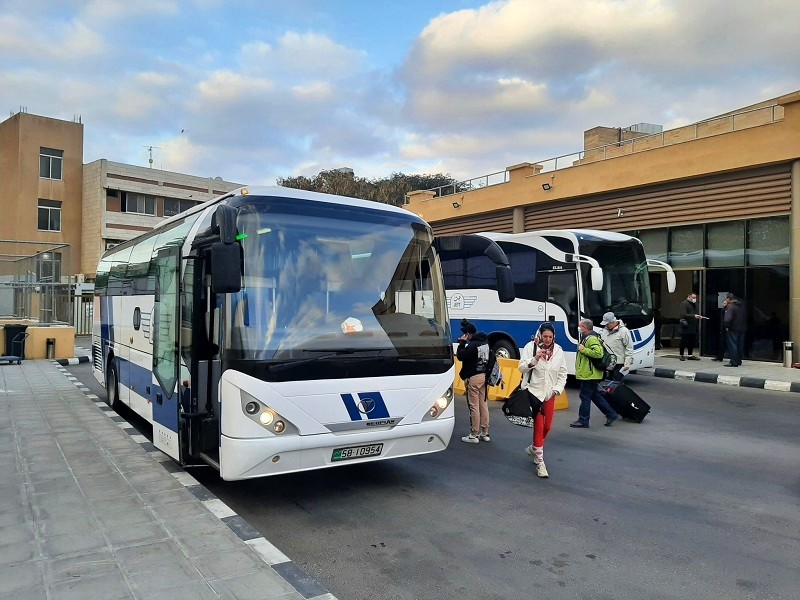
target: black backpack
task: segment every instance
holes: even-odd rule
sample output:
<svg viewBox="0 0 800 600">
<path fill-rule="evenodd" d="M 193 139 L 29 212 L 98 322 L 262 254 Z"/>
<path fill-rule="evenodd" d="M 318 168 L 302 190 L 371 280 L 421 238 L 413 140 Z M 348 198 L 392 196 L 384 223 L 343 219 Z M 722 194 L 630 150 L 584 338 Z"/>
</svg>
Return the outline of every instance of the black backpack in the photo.
<svg viewBox="0 0 800 600">
<path fill-rule="evenodd" d="M 589 357 L 589 359 L 594 368 L 604 372 L 613 368 L 616 363 L 616 356 L 607 349 L 600 336 L 596 333 L 589 334 L 597 337 L 603 350 L 603 355 L 599 358 Z"/>
</svg>

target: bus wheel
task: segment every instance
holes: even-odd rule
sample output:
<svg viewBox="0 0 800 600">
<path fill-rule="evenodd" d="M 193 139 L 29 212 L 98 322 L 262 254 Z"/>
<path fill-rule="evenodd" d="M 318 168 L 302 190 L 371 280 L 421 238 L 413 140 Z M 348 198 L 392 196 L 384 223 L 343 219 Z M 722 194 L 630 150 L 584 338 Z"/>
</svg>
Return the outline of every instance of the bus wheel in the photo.
<svg viewBox="0 0 800 600">
<path fill-rule="evenodd" d="M 511 359 L 516 358 L 516 350 L 508 341 L 500 340 L 493 346 L 493 350 L 497 358 L 502 358 Z"/>
<path fill-rule="evenodd" d="M 106 401 L 109 406 L 115 408 L 119 401 L 117 368 L 112 360 L 109 365 L 106 386 L 107 396 Z"/>
</svg>

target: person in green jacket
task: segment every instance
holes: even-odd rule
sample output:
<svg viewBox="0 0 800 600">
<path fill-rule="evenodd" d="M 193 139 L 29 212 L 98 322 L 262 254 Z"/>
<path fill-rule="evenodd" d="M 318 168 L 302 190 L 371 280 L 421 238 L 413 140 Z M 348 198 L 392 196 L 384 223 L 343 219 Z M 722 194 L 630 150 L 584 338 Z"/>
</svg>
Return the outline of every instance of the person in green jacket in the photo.
<svg viewBox="0 0 800 600">
<path fill-rule="evenodd" d="M 609 404 L 601 392 L 598 385 L 599 381 L 603 379 L 604 374 L 602 370 L 595 367 L 590 358 L 601 358 L 603 354 L 602 343 L 597 333 L 593 329 L 593 322 L 588 319 L 584 319 L 579 322 L 580 341 L 576 358 L 576 378 L 581 384 L 579 396 L 580 400 L 578 419 L 569 426 L 575 428 L 589 428 L 590 411 L 592 401 L 606 417 L 605 426 L 610 426 L 620 417 Z"/>
</svg>

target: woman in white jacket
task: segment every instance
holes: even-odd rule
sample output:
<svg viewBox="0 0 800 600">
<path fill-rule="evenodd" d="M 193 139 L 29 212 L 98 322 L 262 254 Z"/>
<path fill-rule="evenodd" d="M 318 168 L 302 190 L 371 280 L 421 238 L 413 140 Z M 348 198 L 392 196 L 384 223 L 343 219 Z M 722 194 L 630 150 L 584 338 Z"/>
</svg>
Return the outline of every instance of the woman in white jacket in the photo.
<svg viewBox="0 0 800 600">
<path fill-rule="evenodd" d="M 532 459 L 537 468 L 537 476 L 544 478 L 549 477 L 543 458 L 543 448 L 545 439 L 551 427 L 553 418 L 555 398 L 563 392 L 567 376 L 567 368 L 563 350 L 555 341 L 555 328 L 548 322 L 542 324 L 536 336 L 522 350 L 519 365 L 522 376 L 521 388 L 526 389 L 543 403 L 541 411 L 535 415 L 533 437 L 533 444 L 524 450 Z"/>
</svg>

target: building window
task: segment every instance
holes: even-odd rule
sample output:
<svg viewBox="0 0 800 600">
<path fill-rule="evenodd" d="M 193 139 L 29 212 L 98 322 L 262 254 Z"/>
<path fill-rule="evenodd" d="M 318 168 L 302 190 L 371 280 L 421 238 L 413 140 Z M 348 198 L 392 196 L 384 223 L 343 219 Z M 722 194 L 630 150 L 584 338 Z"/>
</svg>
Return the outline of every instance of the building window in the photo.
<svg viewBox="0 0 800 600">
<path fill-rule="evenodd" d="M 108 250 L 113 248 L 122 243 L 123 243 L 124 240 L 109 239 L 105 241 L 105 250 Z"/>
<path fill-rule="evenodd" d="M 59 252 L 51 252 L 49 251 L 40 253 L 36 255 L 36 270 L 37 280 L 43 282 L 60 282 L 61 278 L 62 262 L 62 254 Z"/>
<path fill-rule="evenodd" d="M 749 220 L 747 235 L 748 240 L 747 251 L 749 265 L 784 265 L 789 264 L 791 232 L 789 220 L 786 216 Z"/>
<path fill-rule="evenodd" d="M 40 199 L 38 202 L 38 229 L 41 231 L 50 231 L 61 232 L 61 211 L 62 202 Z"/>
<path fill-rule="evenodd" d="M 704 232 L 702 224 L 694 226 L 678 227 L 669 229 L 670 235 L 669 261 L 672 266 L 676 268 L 696 268 L 704 266 Z"/>
<path fill-rule="evenodd" d="M 145 194 L 129 192 L 123 192 L 121 200 L 121 212 L 136 213 L 150 215 L 155 215 L 155 197 Z"/>
<path fill-rule="evenodd" d="M 744 243 L 745 221 L 730 221 L 727 222 L 707 224 L 707 243 L 706 258 L 708 267 L 728 267 L 744 265 Z"/>
<path fill-rule="evenodd" d="M 196 205 L 195 202 L 188 200 L 182 200 L 171 198 L 164 198 L 164 216 L 166 217 L 173 216 L 190 209 Z"/>
<path fill-rule="evenodd" d="M 62 180 L 63 151 L 44 147 L 40 147 L 40 178 Z"/>
</svg>

